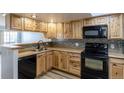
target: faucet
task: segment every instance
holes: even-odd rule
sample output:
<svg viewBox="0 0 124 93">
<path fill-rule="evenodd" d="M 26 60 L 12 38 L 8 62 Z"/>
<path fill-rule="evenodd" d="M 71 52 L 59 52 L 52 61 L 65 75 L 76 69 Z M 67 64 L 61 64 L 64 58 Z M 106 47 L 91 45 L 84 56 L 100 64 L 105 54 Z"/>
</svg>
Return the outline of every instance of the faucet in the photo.
<svg viewBox="0 0 124 93">
<path fill-rule="evenodd" d="M 40 50 L 41 50 L 40 45 L 41 42 L 43 46 L 46 51 L 46 46 L 44 42 L 42 41 L 44 40 L 39 40 L 37 45 L 37 49 Z"/>
</svg>

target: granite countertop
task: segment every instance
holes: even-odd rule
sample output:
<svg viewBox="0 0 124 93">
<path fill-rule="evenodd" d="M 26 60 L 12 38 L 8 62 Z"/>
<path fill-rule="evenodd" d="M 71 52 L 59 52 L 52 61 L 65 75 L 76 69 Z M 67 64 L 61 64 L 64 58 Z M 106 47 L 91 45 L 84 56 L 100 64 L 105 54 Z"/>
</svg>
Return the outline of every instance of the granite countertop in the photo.
<svg viewBox="0 0 124 93">
<path fill-rule="evenodd" d="M 13 50 L 23 48 L 20 46 L 9 44 L 2 44 L 4 45 L 0 45 L 0 47 L 7 48 L 8 49 L 12 49 Z"/>
<path fill-rule="evenodd" d="M 78 49 L 66 48 L 62 48 L 54 47 L 50 47 L 48 48 L 46 49 L 48 50 L 38 51 L 33 51 L 31 50 L 27 51 L 19 52 L 18 56 L 19 58 L 32 55 L 45 52 L 50 51 L 57 50 L 58 51 L 62 51 L 76 53 L 81 53 L 81 52 L 85 50 L 83 49 Z"/>
<path fill-rule="evenodd" d="M 80 53 L 83 51 L 84 51 L 84 49 L 80 49 L 68 48 L 62 48 L 54 47 L 50 47 L 47 49 L 52 50 L 63 51 L 67 52 Z"/>
<path fill-rule="evenodd" d="M 113 58 L 117 58 L 124 59 L 124 54 L 113 53 L 109 53 L 109 57 Z"/>
</svg>

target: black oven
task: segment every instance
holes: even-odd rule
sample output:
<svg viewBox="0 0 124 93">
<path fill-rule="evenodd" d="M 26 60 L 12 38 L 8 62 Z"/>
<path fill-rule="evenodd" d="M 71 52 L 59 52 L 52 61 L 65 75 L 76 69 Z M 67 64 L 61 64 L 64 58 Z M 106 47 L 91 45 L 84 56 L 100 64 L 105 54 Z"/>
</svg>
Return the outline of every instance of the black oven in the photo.
<svg viewBox="0 0 124 93">
<path fill-rule="evenodd" d="M 85 52 L 84 51 L 81 55 L 81 78 L 84 79 L 107 79 L 108 77 L 108 46 L 107 44 L 99 43 L 86 43 Z"/>
<path fill-rule="evenodd" d="M 108 31 L 107 25 L 96 25 L 94 26 L 84 26 L 82 32 L 83 30 L 83 38 L 107 38 L 108 33 L 107 35 Z"/>
</svg>

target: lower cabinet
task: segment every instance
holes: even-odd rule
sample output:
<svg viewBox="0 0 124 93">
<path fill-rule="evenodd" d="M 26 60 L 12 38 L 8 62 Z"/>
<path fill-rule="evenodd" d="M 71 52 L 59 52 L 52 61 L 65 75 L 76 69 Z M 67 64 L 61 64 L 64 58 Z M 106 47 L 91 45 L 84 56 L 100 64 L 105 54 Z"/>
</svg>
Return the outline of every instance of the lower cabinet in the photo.
<svg viewBox="0 0 124 93">
<path fill-rule="evenodd" d="M 53 63 L 53 68 L 59 69 L 60 70 L 65 71 L 72 74 L 79 76 L 80 76 L 80 68 L 81 70 L 80 65 L 80 53 L 73 53 L 61 51 L 54 51 L 53 54 L 53 60 L 54 58 Z"/>
<path fill-rule="evenodd" d="M 68 66 L 68 71 L 73 74 L 80 76 L 80 69 L 81 71 L 80 62 L 80 54 L 72 53 L 70 53 L 69 64 L 68 63 L 69 68 Z"/>
<path fill-rule="evenodd" d="M 53 68 L 57 68 L 58 70 L 59 66 L 60 54 L 60 52 L 58 51 L 54 51 L 53 54 Z"/>
<path fill-rule="evenodd" d="M 60 56 L 59 65 L 59 69 L 66 71 L 68 71 L 68 56 L 69 56 L 67 52 L 60 52 Z"/>
<path fill-rule="evenodd" d="M 45 73 L 51 69 L 54 68 L 70 73 L 75 75 L 80 76 L 80 54 L 76 53 L 73 53 L 61 51 L 49 51 L 47 52 L 42 53 L 38 54 L 37 55 L 37 62 L 36 67 L 37 65 L 36 70 L 36 76 L 39 76 Z"/>
<path fill-rule="evenodd" d="M 53 56 L 53 52 L 51 51 L 52 52 L 47 52 L 46 55 L 46 71 L 48 71 L 52 69 Z"/>
<path fill-rule="evenodd" d="M 123 65 L 124 60 L 123 59 L 111 58 L 110 57 L 110 61 L 109 68 L 110 66 L 109 71 L 110 76 L 109 74 L 110 78 L 111 79 L 123 79 L 124 77 L 124 63 Z"/>
<path fill-rule="evenodd" d="M 46 58 L 46 54 L 44 53 L 40 53 L 42 54 L 37 54 L 37 58 L 36 71 L 36 76 L 43 75 L 41 74 L 45 73 L 46 70 L 45 69 Z"/>
</svg>

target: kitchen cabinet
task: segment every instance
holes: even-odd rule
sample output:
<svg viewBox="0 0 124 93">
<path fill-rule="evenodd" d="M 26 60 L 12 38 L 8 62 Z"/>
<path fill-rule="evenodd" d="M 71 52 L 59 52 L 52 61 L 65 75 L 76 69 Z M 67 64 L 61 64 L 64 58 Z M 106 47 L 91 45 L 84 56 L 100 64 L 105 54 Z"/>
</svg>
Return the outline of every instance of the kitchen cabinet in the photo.
<svg viewBox="0 0 124 93">
<path fill-rule="evenodd" d="M 57 68 L 58 70 L 59 66 L 60 54 L 60 52 L 58 51 L 53 51 L 53 68 Z"/>
<path fill-rule="evenodd" d="M 64 23 L 64 39 L 72 39 L 73 37 L 73 33 L 71 27 L 71 23 L 69 21 L 68 23 Z"/>
<path fill-rule="evenodd" d="M 59 65 L 59 69 L 64 71 L 68 71 L 68 55 L 69 57 L 68 52 L 60 52 L 60 56 Z"/>
<path fill-rule="evenodd" d="M 48 23 L 48 32 L 46 33 L 46 37 L 52 39 L 56 38 L 56 23 Z"/>
<path fill-rule="evenodd" d="M 17 30 L 22 30 L 22 18 L 19 16 L 14 15 L 10 15 L 10 25 L 11 27 L 9 28 Z"/>
<path fill-rule="evenodd" d="M 102 25 L 110 23 L 109 22 L 109 16 L 100 16 L 102 17 L 97 17 L 85 19 L 83 20 L 84 22 L 83 21 L 84 25 L 84 26 L 88 26 L 97 25 Z"/>
<path fill-rule="evenodd" d="M 37 54 L 37 58 L 36 71 L 36 76 L 42 75 L 42 74 L 46 72 L 45 66 L 46 64 L 46 54 L 44 53 L 39 53 L 41 54 Z"/>
<path fill-rule="evenodd" d="M 81 66 L 80 57 L 80 53 L 73 53 L 62 51 L 54 51 L 53 54 L 53 68 L 54 68 L 67 72 L 75 75 L 80 76 L 80 71 L 81 69 L 80 64 Z"/>
<path fill-rule="evenodd" d="M 80 71 L 81 69 L 80 64 L 81 66 L 80 58 L 80 54 L 76 53 L 70 53 L 70 55 L 68 67 L 68 71 L 73 74 L 80 76 Z"/>
<path fill-rule="evenodd" d="M 41 30 L 41 31 L 46 33 L 48 30 L 48 26 L 47 22 L 40 22 Z"/>
<path fill-rule="evenodd" d="M 111 15 L 110 18 L 110 24 L 109 29 L 110 35 L 110 39 L 123 39 L 124 38 L 124 34 L 123 30 L 124 26 L 123 27 L 124 22 L 122 21 L 124 21 L 123 14 L 113 14 L 115 15 Z"/>
<path fill-rule="evenodd" d="M 41 28 L 42 28 L 41 23 L 39 20 L 36 20 L 36 24 L 35 31 L 39 31 L 38 32 L 42 31 Z"/>
<path fill-rule="evenodd" d="M 19 16 L 12 14 L 7 14 L 5 17 L 5 25 L 6 29 L 14 30 L 19 31 L 20 30 L 21 32 L 23 25 L 23 18 Z"/>
<path fill-rule="evenodd" d="M 124 63 L 123 65 L 124 60 L 122 59 L 114 58 L 110 58 L 109 71 L 110 76 L 109 74 L 110 79 L 123 79 L 124 77 Z"/>
<path fill-rule="evenodd" d="M 73 37 L 75 39 L 82 39 L 82 30 L 83 24 L 82 20 L 80 21 L 75 21 L 71 23 L 72 25 Z"/>
<path fill-rule="evenodd" d="M 35 31 L 42 32 L 46 33 L 47 31 L 47 23 L 39 21 L 40 20 L 36 20 L 36 26 Z"/>
<path fill-rule="evenodd" d="M 51 50 L 50 52 L 46 52 L 46 71 L 48 71 L 52 69 L 53 56 L 53 52 Z"/>
<path fill-rule="evenodd" d="M 36 25 L 36 21 L 33 19 L 28 18 L 24 18 L 24 30 L 31 31 L 35 31 Z"/>
<path fill-rule="evenodd" d="M 56 30 L 57 28 L 56 33 L 56 38 L 59 39 L 63 39 L 64 34 L 63 31 L 63 23 L 57 23 L 57 27 Z"/>
</svg>

